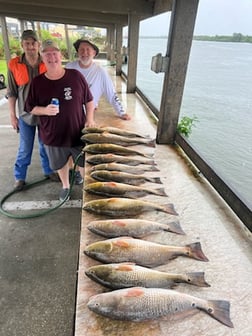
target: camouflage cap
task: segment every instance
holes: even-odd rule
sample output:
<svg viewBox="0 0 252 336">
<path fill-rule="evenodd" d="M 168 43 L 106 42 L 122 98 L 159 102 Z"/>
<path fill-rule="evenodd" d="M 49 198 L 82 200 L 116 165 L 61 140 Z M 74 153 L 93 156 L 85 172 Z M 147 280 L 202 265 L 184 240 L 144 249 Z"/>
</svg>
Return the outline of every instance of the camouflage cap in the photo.
<svg viewBox="0 0 252 336">
<path fill-rule="evenodd" d="M 45 50 L 48 48 L 52 48 L 59 51 L 60 50 L 58 45 L 56 41 L 49 39 L 45 40 L 42 43 L 41 52 L 47 51 Z"/>
</svg>

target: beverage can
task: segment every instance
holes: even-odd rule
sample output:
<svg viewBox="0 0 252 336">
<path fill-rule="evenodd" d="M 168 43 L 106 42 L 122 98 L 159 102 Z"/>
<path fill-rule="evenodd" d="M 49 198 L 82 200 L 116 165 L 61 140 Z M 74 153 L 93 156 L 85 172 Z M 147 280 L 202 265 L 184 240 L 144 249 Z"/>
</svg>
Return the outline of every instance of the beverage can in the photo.
<svg viewBox="0 0 252 336">
<path fill-rule="evenodd" d="M 51 104 L 59 106 L 59 99 L 57 98 L 52 98 L 51 100 Z"/>
</svg>

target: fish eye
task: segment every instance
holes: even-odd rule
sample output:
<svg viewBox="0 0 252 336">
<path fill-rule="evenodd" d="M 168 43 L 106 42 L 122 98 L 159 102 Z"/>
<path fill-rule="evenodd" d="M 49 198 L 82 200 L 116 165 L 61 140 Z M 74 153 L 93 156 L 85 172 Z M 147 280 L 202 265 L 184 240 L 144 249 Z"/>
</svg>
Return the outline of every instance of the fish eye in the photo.
<svg viewBox="0 0 252 336">
<path fill-rule="evenodd" d="M 196 305 L 193 301 L 192 306 L 192 307 L 196 307 Z"/>
</svg>

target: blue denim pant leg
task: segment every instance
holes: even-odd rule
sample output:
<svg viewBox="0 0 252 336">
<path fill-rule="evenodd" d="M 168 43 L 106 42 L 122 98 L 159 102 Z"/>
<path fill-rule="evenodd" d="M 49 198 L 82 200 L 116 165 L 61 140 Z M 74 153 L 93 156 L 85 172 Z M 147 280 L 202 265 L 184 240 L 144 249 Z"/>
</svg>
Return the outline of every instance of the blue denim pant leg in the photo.
<svg viewBox="0 0 252 336">
<path fill-rule="evenodd" d="M 31 126 L 27 124 L 20 118 L 19 119 L 19 135 L 20 139 L 18 151 L 15 164 L 14 167 L 14 176 L 16 180 L 25 180 L 26 178 L 28 166 L 30 165 L 34 143 L 34 139 L 36 130 L 36 126 Z"/>
<path fill-rule="evenodd" d="M 49 161 L 44 145 L 38 134 L 39 151 L 40 155 L 41 164 L 44 174 L 44 175 L 48 175 L 54 172 L 53 171 L 50 167 L 49 162 Z"/>
<path fill-rule="evenodd" d="M 20 118 L 19 121 L 20 143 L 14 168 L 14 176 L 16 180 L 25 180 L 26 178 L 28 167 L 31 163 L 32 153 L 33 149 L 36 130 L 36 126 L 31 126 L 27 124 Z M 39 151 L 41 160 L 41 164 L 45 175 L 52 173 L 44 146 L 39 139 Z"/>
</svg>

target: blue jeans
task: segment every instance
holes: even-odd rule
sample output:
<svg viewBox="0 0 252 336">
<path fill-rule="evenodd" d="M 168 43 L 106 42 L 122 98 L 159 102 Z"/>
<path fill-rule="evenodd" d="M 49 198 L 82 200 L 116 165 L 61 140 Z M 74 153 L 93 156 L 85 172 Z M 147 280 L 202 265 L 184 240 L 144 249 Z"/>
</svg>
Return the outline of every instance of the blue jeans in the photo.
<svg viewBox="0 0 252 336">
<path fill-rule="evenodd" d="M 19 147 L 14 168 L 14 176 L 16 180 L 25 180 L 26 178 L 28 166 L 30 165 L 32 156 L 32 152 L 33 150 L 36 131 L 37 126 L 31 126 L 26 123 L 19 117 L 19 126 L 20 140 Z M 48 158 L 43 144 L 41 140 L 38 135 L 39 150 L 40 158 L 43 171 L 45 176 L 54 172 L 50 167 Z"/>
</svg>

